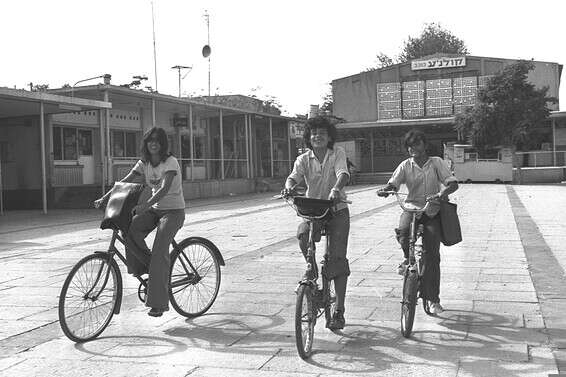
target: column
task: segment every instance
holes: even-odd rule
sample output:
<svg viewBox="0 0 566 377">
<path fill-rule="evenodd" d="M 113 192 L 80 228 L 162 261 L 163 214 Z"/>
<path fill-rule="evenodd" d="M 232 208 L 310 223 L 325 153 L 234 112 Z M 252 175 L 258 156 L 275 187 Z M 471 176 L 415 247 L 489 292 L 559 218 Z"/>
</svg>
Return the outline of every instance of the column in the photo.
<svg viewBox="0 0 566 377">
<path fill-rule="evenodd" d="M 103 117 L 103 109 L 98 111 L 99 116 L 100 138 L 100 153 L 101 175 L 101 196 L 105 194 L 106 171 L 105 152 L 105 137 Z"/>
<path fill-rule="evenodd" d="M 290 133 L 291 133 L 290 123 L 291 122 L 287 121 L 287 132 L 288 150 L 288 170 L 290 173 L 292 168 L 291 163 L 292 163 L 291 160 L 292 160 L 291 155 L 291 137 Z"/>
<path fill-rule="evenodd" d="M 248 119 L 247 114 L 244 114 L 244 119 L 245 135 L 246 155 L 246 161 L 247 177 L 249 180 L 250 176 L 250 160 L 249 155 L 250 157 L 249 140 Z"/>
<path fill-rule="evenodd" d="M 106 130 L 105 134 L 106 156 L 105 155 L 106 167 L 105 171 L 106 173 L 106 185 L 110 185 L 109 181 L 111 168 L 112 165 L 110 155 L 110 147 L 111 149 L 110 142 L 110 109 L 106 108 L 105 111 L 105 122 Z M 107 102 L 109 101 L 109 95 L 108 90 L 104 90 L 104 101 Z"/>
<path fill-rule="evenodd" d="M 270 153 L 271 167 L 270 165 L 271 171 L 271 177 L 275 176 L 274 175 L 274 169 L 273 142 L 273 130 L 272 119 L 270 116 L 269 120 L 269 124 L 270 144 Z"/>
<path fill-rule="evenodd" d="M 221 179 L 223 180 L 225 179 L 224 164 L 224 157 L 223 136 L 223 113 L 222 109 L 219 109 L 219 118 L 220 138 L 220 148 L 221 168 Z"/>
<path fill-rule="evenodd" d="M 42 183 L 42 193 L 43 213 L 47 215 L 47 205 L 46 184 L 47 184 L 46 180 L 46 169 L 45 146 L 45 131 L 44 108 L 44 103 L 40 101 L 40 128 L 41 150 L 41 161 Z"/>
<path fill-rule="evenodd" d="M 188 104 L 188 109 L 189 119 L 188 119 L 190 143 L 190 154 L 191 176 L 191 181 L 195 180 L 194 179 L 194 144 L 193 125 L 193 121 L 192 104 Z"/>
</svg>

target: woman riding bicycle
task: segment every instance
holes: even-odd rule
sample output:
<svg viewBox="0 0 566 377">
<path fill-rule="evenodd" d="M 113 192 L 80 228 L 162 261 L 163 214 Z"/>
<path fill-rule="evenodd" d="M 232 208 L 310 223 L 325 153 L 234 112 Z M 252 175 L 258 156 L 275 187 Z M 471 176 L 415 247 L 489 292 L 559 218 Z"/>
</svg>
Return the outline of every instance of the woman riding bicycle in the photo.
<svg viewBox="0 0 566 377">
<path fill-rule="evenodd" d="M 333 216 L 327 224 L 328 249 L 329 261 L 325 267 L 329 279 L 334 280 L 336 295 L 336 309 L 328 326 L 331 330 L 344 328 L 345 324 L 344 314 L 345 308 L 344 303 L 348 277 L 350 273 L 348 261 L 346 257 L 350 222 L 349 210 L 346 203 L 341 202 L 346 196 L 343 190 L 349 179 L 345 150 L 334 146 L 336 138 L 336 128 L 328 118 L 320 116 L 309 119 L 306 124 L 303 138 L 309 150 L 297 157 L 292 173 L 287 178 L 283 195 L 289 195 L 297 185 L 304 181 L 307 187 L 306 196 L 310 198 L 333 200 L 337 203 L 333 208 Z M 301 250 L 306 259 L 307 254 L 309 233 L 308 225 L 305 221 L 298 227 L 297 236 Z M 320 230 L 317 230 L 318 238 L 320 238 Z M 305 276 L 307 280 L 312 276 Z"/>
<path fill-rule="evenodd" d="M 144 134 L 141 150 L 142 157 L 121 182 L 144 183 L 152 188 L 152 195 L 147 200 L 135 206 L 133 210 L 134 215 L 127 234 L 126 243 L 126 252 L 128 272 L 138 276 L 149 272 L 146 305 L 151 308 L 147 315 L 158 317 L 168 310 L 169 295 L 168 290 L 170 263 L 169 246 L 178 230 L 182 227 L 185 217 L 185 202 L 181 182 L 181 172 L 178 160 L 168 152 L 168 139 L 165 131 L 161 128 L 153 127 Z M 152 248 L 151 253 L 145 241 L 145 237 L 157 227 L 157 231 Z M 110 197 L 110 191 L 94 203 L 97 208 Z"/>
<path fill-rule="evenodd" d="M 401 184 L 405 184 L 408 189 L 407 203 L 411 203 L 423 208 L 427 201 L 432 201 L 426 211 L 418 220 L 418 224 L 423 224 L 424 229 L 423 240 L 424 251 L 423 256 L 423 287 L 421 291 L 422 299 L 431 301 L 431 313 L 436 314 L 443 312 L 439 297 L 440 287 L 440 250 L 441 230 L 438 200 L 448 200 L 448 195 L 452 193 L 458 189 L 457 179 L 453 176 L 445 162 L 439 157 L 429 157 L 426 150 L 427 144 L 425 134 L 418 130 L 411 130 L 404 136 L 404 145 L 408 152 L 410 157 L 399 164 L 386 186 L 378 191 L 398 190 Z M 400 217 L 399 228 L 395 230 L 397 234 L 397 239 L 403 250 L 405 260 L 399 266 L 399 273 L 403 274 L 405 266 L 409 263 L 409 230 L 412 217 L 411 213 L 403 212 Z"/>
</svg>

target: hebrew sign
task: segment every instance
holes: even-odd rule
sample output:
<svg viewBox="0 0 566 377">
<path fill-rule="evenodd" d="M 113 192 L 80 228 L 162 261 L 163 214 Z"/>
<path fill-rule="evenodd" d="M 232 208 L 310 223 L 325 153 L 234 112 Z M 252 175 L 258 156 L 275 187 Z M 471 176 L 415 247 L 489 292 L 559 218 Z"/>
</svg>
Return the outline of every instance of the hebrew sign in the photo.
<svg viewBox="0 0 566 377">
<path fill-rule="evenodd" d="M 411 69 L 414 70 L 437 69 L 442 68 L 449 68 L 462 67 L 466 66 L 466 60 L 465 55 L 461 57 L 442 57 L 430 59 L 418 60 L 413 60 L 411 63 Z"/>
</svg>

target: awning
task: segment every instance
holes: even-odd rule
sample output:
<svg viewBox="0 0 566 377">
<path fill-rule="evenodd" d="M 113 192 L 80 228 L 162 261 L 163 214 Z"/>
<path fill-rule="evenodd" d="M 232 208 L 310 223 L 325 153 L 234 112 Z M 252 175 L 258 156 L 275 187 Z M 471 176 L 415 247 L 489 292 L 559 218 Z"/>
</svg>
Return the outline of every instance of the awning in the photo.
<svg viewBox="0 0 566 377">
<path fill-rule="evenodd" d="M 29 116 L 34 116 L 40 118 L 41 156 L 42 184 L 42 194 L 43 212 L 47 214 L 47 199 L 46 155 L 45 130 L 44 119 L 45 115 L 51 114 L 93 110 L 110 109 L 113 105 L 109 102 L 79 98 L 75 98 L 42 92 L 32 92 L 19 89 L 0 88 L 0 119 L 4 119 Z M 0 215 L 3 211 L 1 169 L 0 164 Z"/>
<path fill-rule="evenodd" d="M 44 110 L 44 115 L 51 114 L 104 109 L 109 109 L 113 107 L 110 102 L 58 95 L 44 92 L 32 92 L 20 89 L 0 88 L 0 118 L 10 118 L 26 116 L 38 116 L 40 112 L 39 104 L 43 103 Z"/>
<path fill-rule="evenodd" d="M 449 125 L 454 124 L 455 118 L 453 117 L 445 117 L 441 118 L 429 118 L 417 119 L 387 120 L 383 120 L 367 122 L 351 122 L 341 123 L 337 125 L 338 130 L 347 129 L 376 128 L 390 127 L 403 126 L 411 126 L 416 127 L 420 126 L 437 125 Z"/>
</svg>

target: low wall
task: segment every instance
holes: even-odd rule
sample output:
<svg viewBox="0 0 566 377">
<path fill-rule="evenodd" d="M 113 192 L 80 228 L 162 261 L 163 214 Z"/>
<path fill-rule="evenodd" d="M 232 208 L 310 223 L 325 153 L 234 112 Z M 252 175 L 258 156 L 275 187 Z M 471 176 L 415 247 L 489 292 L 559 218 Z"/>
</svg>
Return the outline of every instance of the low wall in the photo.
<svg viewBox="0 0 566 377">
<path fill-rule="evenodd" d="M 531 168 L 528 167 L 524 168 L 513 168 L 513 184 L 549 183 L 558 183 L 566 180 L 566 167 L 543 167 Z"/>
<path fill-rule="evenodd" d="M 256 192 L 277 191 L 283 187 L 285 179 L 267 178 L 257 178 L 255 179 L 212 180 L 202 181 L 183 181 L 183 192 L 186 200 L 192 199 L 216 197 L 231 195 L 236 195 Z"/>
<path fill-rule="evenodd" d="M 257 192 L 273 191 L 278 192 L 284 186 L 285 178 L 256 178 L 254 179 L 214 180 L 200 181 L 183 181 L 183 192 L 186 200 L 204 198 L 238 195 Z M 101 194 L 101 187 L 97 185 L 82 185 L 71 187 L 53 187 L 47 189 L 47 200 L 49 209 L 92 208 L 94 200 L 99 198 Z M 42 209 L 42 197 L 41 190 L 5 190 L 3 193 L 4 209 L 9 210 Z M 151 193 L 147 187 L 141 198 L 147 198 Z"/>
</svg>

